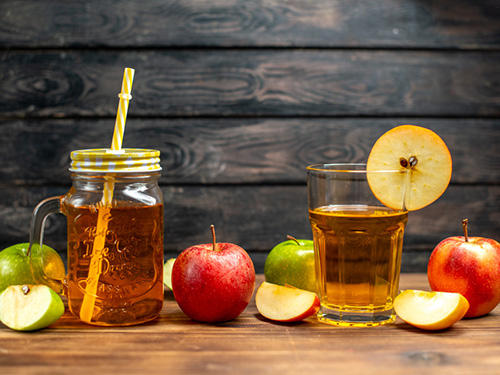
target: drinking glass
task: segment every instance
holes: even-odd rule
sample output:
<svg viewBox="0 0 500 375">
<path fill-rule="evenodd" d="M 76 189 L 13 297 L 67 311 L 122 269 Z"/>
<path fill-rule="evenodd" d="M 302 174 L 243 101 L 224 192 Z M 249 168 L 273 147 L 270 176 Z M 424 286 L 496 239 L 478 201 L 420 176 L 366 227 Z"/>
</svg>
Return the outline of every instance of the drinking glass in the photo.
<svg viewBox="0 0 500 375">
<path fill-rule="evenodd" d="M 317 317 L 320 321 L 340 326 L 375 326 L 395 322 L 393 302 L 398 292 L 404 230 L 407 222 L 408 212 L 406 206 L 409 190 L 406 186 L 395 186 L 392 193 L 397 199 L 397 207 L 388 207 L 379 201 L 370 188 L 369 180 L 390 178 L 392 174 L 408 174 L 408 170 L 366 171 L 366 164 L 342 164 L 314 164 L 307 168 L 308 199 L 309 217 L 313 235 L 315 256 L 316 285 L 321 304 Z M 408 185 L 408 179 L 403 177 L 404 185 Z"/>
</svg>

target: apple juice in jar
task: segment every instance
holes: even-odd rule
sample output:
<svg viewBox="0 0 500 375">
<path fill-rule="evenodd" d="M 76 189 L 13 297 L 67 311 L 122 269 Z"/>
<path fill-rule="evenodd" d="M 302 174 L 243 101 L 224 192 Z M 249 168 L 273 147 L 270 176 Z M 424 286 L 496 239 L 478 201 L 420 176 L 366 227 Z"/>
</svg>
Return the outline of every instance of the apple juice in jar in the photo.
<svg viewBox="0 0 500 375">
<path fill-rule="evenodd" d="M 100 325 L 129 325 L 142 323 L 153 319 L 159 315 L 163 304 L 163 196 L 158 184 L 159 175 L 158 166 L 145 169 L 141 166 L 134 168 L 127 164 L 117 173 L 100 173 L 88 168 L 76 168 L 73 160 L 72 169 L 72 188 L 61 200 L 61 211 L 67 216 L 68 254 L 68 274 L 65 282 L 69 308 L 73 314 L 88 323 Z M 131 149 L 130 155 L 123 156 L 123 161 L 133 158 L 135 150 Z M 105 205 L 102 196 L 110 193 L 109 202 Z M 72 158 L 79 157 L 72 154 Z"/>
<path fill-rule="evenodd" d="M 103 257 L 100 261 L 100 275 L 95 294 L 94 323 L 103 324 L 125 324 L 129 322 L 135 324 L 155 318 L 162 308 L 163 296 L 163 284 L 159 272 L 163 264 L 163 205 L 154 205 L 141 207 L 125 206 L 110 209 L 108 226 L 106 230 Z M 85 294 L 95 234 L 98 212 L 91 206 L 77 206 L 65 205 L 68 222 L 68 264 L 67 293 L 70 299 L 69 309 L 79 317 L 82 303 Z"/>
<path fill-rule="evenodd" d="M 324 311 L 336 311 L 340 315 L 344 312 L 360 313 L 360 316 L 373 314 L 375 320 L 378 312 L 383 313 L 392 309 L 393 300 L 397 296 L 402 252 L 403 235 L 408 215 L 408 211 L 393 211 L 385 207 L 374 207 L 363 205 L 330 205 L 308 210 L 316 249 L 315 256 L 317 286 Z M 344 325 L 356 325 L 354 321 Z"/>
</svg>

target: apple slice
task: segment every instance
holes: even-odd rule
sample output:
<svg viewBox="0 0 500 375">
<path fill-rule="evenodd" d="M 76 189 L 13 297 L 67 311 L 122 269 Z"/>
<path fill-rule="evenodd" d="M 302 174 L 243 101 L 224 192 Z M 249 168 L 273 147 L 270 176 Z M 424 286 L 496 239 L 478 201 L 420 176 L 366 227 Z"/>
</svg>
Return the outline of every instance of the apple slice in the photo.
<svg viewBox="0 0 500 375">
<path fill-rule="evenodd" d="M 176 258 L 171 258 L 166 261 L 164 265 L 163 278 L 164 285 L 171 290 L 172 290 L 172 277 L 171 279 L 172 269 Z"/>
<path fill-rule="evenodd" d="M 274 284 L 267 282 L 263 282 L 257 291 L 255 299 L 257 308 L 260 314 L 269 319 L 282 322 L 294 322 L 302 320 L 316 313 L 319 309 L 320 305 L 320 301 L 318 297 L 315 293 L 289 286 L 283 286 Z"/>
<path fill-rule="evenodd" d="M 64 312 L 65 308 L 60 296 L 46 285 L 13 285 L 6 288 L 0 295 L 0 321 L 11 329 L 22 331 L 29 331 L 42 329 L 52 324 L 60 318 Z"/>
<path fill-rule="evenodd" d="M 410 169 L 410 184 L 409 197 L 406 208 L 411 211 L 420 209 L 432 203 L 442 195 L 448 186 L 452 175 L 452 161 L 450 153 L 445 143 L 437 134 L 430 130 L 422 127 L 411 125 L 401 125 L 390 130 L 381 136 L 373 146 L 367 161 L 367 171 L 386 170 L 397 170 Z M 398 175 L 388 178 L 386 174 L 368 173 L 368 182 L 374 194 L 382 203 L 391 208 L 399 209 L 405 174 Z"/>
<path fill-rule="evenodd" d="M 417 290 L 405 290 L 396 297 L 394 303 L 394 308 L 397 315 L 407 323 L 419 328 L 427 330 L 439 330 L 447 328 L 463 318 L 469 307 L 467 299 L 458 293 L 436 292 L 429 292 Z"/>
</svg>

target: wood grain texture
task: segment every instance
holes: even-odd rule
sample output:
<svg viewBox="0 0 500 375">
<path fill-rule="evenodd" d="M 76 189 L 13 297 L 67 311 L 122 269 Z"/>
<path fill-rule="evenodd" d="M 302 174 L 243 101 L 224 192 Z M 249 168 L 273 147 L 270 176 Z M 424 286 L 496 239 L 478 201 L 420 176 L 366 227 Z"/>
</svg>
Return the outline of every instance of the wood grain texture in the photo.
<svg viewBox="0 0 500 375">
<path fill-rule="evenodd" d="M 162 152 L 162 188 L 166 199 L 165 252 L 171 255 L 194 243 L 207 242 L 209 224 L 216 223 L 220 236 L 247 248 L 260 268 L 268 251 L 288 233 L 301 237 L 311 237 L 305 210 L 305 166 L 316 162 L 365 161 L 373 142 L 386 130 L 405 122 L 428 127 L 439 133 L 451 149 L 454 165 L 451 187 L 438 202 L 411 215 L 405 240 L 404 270 L 424 270 L 429 253 L 440 239 L 460 232 L 460 220 L 468 216 L 474 234 L 497 238 L 500 230 L 500 138 L 500 8 L 497 0 L 456 1 L 348 0 L 217 0 L 209 2 L 201 0 L 46 1 L 4 0 L 0 3 L 0 135 L 3 145 L 0 151 L 0 246 L 28 240 L 28 223 L 34 206 L 44 198 L 68 191 L 70 181 L 67 169 L 71 150 L 110 145 L 124 66 L 136 68 L 124 146 L 156 148 Z M 65 219 L 61 216 L 48 219 L 46 239 L 59 249 L 65 249 Z"/>
<path fill-rule="evenodd" d="M 476 319 L 461 320 L 448 330 L 433 332 L 421 331 L 397 319 L 394 325 L 371 328 L 339 328 L 320 323 L 313 318 L 294 324 L 279 324 L 268 321 L 259 314 L 253 299 L 242 314 L 234 321 L 213 325 L 194 322 L 185 316 L 176 303 L 171 292 L 166 292 L 164 305 L 160 318 L 150 323 L 134 327 L 114 328 L 93 327 L 79 322 L 67 311 L 59 321 L 43 331 L 28 333 L 14 332 L 0 324 L 0 368 L 4 374 L 44 375 L 103 373 L 136 374 L 253 374 L 305 374 L 334 372 L 349 374 L 462 374 L 479 373 L 489 375 L 498 373 L 499 359 L 500 310 L 499 306 L 489 315 Z M 425 274 L 402 274 L 400 289 L 429 289 Z M 257 275 L 257 287 L 263 280 L 262 275 Z"/>
<path fill-rule="evenodd" d="M 486 49 L 500 47 L 500 11 L 497 0 L 480 0 L 476 1 L 458 0 L 426 1 L 361 0 L 354 3 L 350 0 L 285 1 L 275 0 L 220 0 L 207 2 L 202 0 L 176 1 L 149 0 L 143 3 L 132 0 L 112 1 L 75 1 L 47 0 L 42 3 L 18 0 L 3 0 L 0 4 L 0 46 L 37 48 L 64 47 L 171 47 L 179 46 L 264 47 L 437 48 Z"/>
<path fill-rule="evenodd" d="M 165 199 L 165 234 L 164 247 L 169 256 L 174 256 L 190 245 L 211 242 L 210 224 L 216 225 L 218 241 L 236 243 L 246 249 L 253 258 L 257 269 L 262 270 L 268 252 L 289 234 L 299 238 L 312 238 L 308 219 L 306 189 L 305 185 L 297 185 L 185 186 L 166 186 L 162 188 Z M 408 254 L 403 260 L 403 269 L 410 271 L 425 271 L 430 253 L 443 238 L 462 234 L 461 219 L 469 218 L 470 235 L 497 238 L 500 220 L 500 189 L 496 186 L 482 186 L 456 185 L 450 187 L 440 199 L 428 207 L 410 214 L 404 242 L 404 252 Z M 4 187 L 0 196 L 0 249 L 14 243 L 28 241 L 31 214 L 36 204 L 46 197 L 66 194 L 68 187 Z M 51 215 L 46 222 L 45 242 L 64 253 L 66 248 L 66 223 L 63 215 Z"/>
<path fill-rule="evenodd" d="M 0 116 L 36 117 L 97 116 L 116 116 L 117 100 L 124 66 L 136 68 L 129 116 L 157 117 L 174 116 L 395 116 L 452 116 L 500 116 L 500 65 L 500 51 L 409 51 L 295 50 L 246 50 L 166 50 L 120 51 L 111 50 L 9 51 L 0 54 L 0 78 L 3 88 L 0 92 Z"/>
<path fill-rule="evenodd" d="M 141 147 L 161 150 L 162 179 L 160 184 L 304 184 L 306 180 L 305 168 L 311 164 L 325 162 L 366 162 L 370 150 L 378 137 L 394 126 L 409 123 L 430 128 L 439 134 L 449 147 L 453 160 L 452 184 L 500 184 L 500 147 L 488 146 L 500 144 L 500 119 L 360 118 L 334 118 L 244 119 L 129 119 L 125 130 L 124 147 Z M 0 120 L 0 136 L 4 144 L 0 151 L 0 184 L 9 183 L 19 185 L 70 185 L 70 176 L 68 171 L 70 151 L 78 149 L 109 147 L 112 137 L 114 123 L 113 119 L 70 119 L 20 120 Z M 476 152 L 479 146 L 482 152 Z"/>
</svg>

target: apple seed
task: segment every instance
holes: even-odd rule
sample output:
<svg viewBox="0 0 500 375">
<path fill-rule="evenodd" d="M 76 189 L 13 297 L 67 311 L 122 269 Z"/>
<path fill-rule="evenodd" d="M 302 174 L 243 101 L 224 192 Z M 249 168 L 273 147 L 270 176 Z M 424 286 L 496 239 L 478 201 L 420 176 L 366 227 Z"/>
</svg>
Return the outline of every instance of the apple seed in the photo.
<svg viewBox="0 0 500 375">
<path fill-rule="evenodd" d="M 400 159 L 400 165 L 404 168 L 410 168 L 415 167 L 418 163 L 418 159 L 415 157 L 417 156 L 412 156 L 407 160 L 406 158 L 402 157 Z"/>
<path fill-rule="evenodd" d="M 28 285 L 23 285 L 22 288 L 21 288 L 25 296 L 26 295 L 30 292 L 30 289 Z"/>
</svg>

